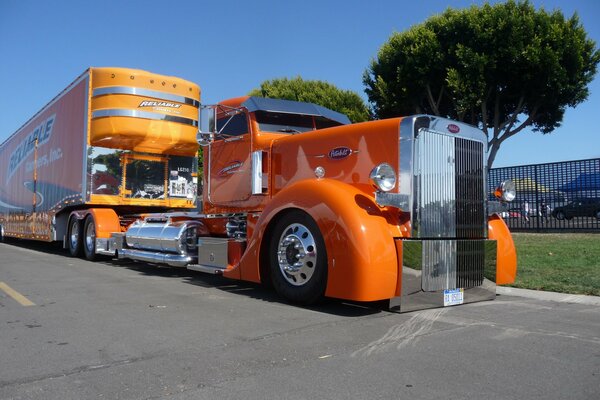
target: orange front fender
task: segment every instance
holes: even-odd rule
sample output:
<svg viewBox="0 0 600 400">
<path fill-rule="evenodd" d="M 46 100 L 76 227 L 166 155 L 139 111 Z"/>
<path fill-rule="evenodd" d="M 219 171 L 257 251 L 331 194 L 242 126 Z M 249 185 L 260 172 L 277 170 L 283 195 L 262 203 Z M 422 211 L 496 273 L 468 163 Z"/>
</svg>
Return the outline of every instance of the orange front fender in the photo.
<svg viewBox="0 0 600 400">
<path fill-rule="evenodd" d="M 515 248 L 511 233 L 502 218 L 495 214 L 488 219 L 488 227 L 489 239 L 496 240 L 497 244 L 496 284 L 500 285 L 514 283 L 516 277 L 517 267 L 517 257 Z"/>
<path fill-rule="evenodd" d="M 281 213 L 291 209 L 299 209 L 309 214 L 316 222 L 324 238 L 328 259 L 328 279 L 325 296 L 360 301 L 371 301 L 391 298 L 396 294 L 398 270 L 397 251 L 393 236 L 399 236 L 397 229 L 398 221 L 393 219 L 395 213 L 386 213 L 374 203 L 373 199 L 354 187 L 336 180 L 324 179 L 312 179 L 297 182 L 285 188 L 274 196 L 258 220 L 249 239 L 247 250 L 240 263 L 239 270 L 229 276 L 248 280 L 257 282 L 261 280 L 259 262 L 269 262 L 260 258 L 261 249 L 271 241 L 268 229 Z"/>
</svg>

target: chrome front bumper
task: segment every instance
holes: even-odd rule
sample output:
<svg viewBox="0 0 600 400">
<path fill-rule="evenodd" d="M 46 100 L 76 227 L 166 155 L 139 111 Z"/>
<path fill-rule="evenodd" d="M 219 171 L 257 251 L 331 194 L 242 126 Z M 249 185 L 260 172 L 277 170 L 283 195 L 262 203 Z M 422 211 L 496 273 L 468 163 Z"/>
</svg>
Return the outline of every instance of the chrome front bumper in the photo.
<svg viewBox="0 0 600 400">
<path fill-rule="evenodd" d="M 390 299 L 389 306 L 391 311 L 404 312 L 454 305 L 445 300 L 444 293 L 459 289 L 461 296 L 461 304 L 494 299 L 496 295 L 496 240 L 409 240 L 399 240 L 397 247 L 402 260 L 401 273 L 401 295 Z"/>
</svg>

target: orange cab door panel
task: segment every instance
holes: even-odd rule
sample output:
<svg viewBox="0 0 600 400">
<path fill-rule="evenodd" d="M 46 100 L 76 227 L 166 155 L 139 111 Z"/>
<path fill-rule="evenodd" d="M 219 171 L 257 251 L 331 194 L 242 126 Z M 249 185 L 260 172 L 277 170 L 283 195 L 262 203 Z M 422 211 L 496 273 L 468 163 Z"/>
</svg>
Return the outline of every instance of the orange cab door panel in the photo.
<svg viewBox="0 0 600 400">
<path fill-rule="evenodd" d="M 251 147 L 249 134 L 228 139 L 216 141 L 211 144 L 209 150 L 210 164 L 209 173 L 209 185 L 208 189 L 209 201 L 213 204 L 225 204 L 249 199 L 251 195 Z"/>
</svg>

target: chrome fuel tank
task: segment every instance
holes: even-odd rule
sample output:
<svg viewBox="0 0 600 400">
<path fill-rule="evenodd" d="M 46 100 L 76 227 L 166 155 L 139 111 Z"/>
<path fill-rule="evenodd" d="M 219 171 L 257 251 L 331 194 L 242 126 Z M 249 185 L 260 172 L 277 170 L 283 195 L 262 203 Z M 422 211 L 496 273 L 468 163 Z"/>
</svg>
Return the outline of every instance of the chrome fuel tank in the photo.
<svg viewBox="0 0 600 400">
<path fill-rule="evenodd" d="M 205 232 L 206 229 L 200 221 L 194 220 L 173 220 L 167 218 L 162 220 L 152 219 L 147 219 L 135 221 L 128 229 L 125 235 L 126 244 L 130 248 L 180 254 L 187 254 L 195 250 L 197 246 L 197 237 Z"/>
</svg>

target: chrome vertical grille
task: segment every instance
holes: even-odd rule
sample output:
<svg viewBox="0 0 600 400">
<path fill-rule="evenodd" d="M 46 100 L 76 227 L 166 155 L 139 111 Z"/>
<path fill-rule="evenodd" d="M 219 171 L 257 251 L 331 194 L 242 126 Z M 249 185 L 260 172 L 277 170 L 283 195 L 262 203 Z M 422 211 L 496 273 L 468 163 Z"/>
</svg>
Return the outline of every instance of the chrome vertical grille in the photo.
<svg viewBox="0 0 600 400">
<path fill-rule="evenodd" d="M 455 138 L 456 158 L 455 168 L 456 178 L 456 185 L 455 189 L 456 195 L 456 237 L 461 238 L 480 238 L 485 237 L 486 222 L 484 207 L 485 201 L 484 197 L 485 183 L 484 170 L 483 143 L 462 138 Z"/>
<path fill-rule="evenodd" d="M 474 135 L 460 135 L 435 131 L 430 125 L 415 130 L 412 187 L 412 238 L 422 240 L 422 291 L 435 291 L 457 288 L 468 288 L 482 285 L 484 269 L 486 264 L 485 239 L 487 235 L 487 222 L 485 208 L 485 141 Z"/>
<path fill-rule="evenodd" d="M 421 129 L 415 140 L 413 222 L 413 237 L 426 238 L 482 238 L 486 236 L 484 189 L 485 172 L 484 161 L 484 144 L 480 141 L 444 134 L 426 129 Z"/>
</svg>

